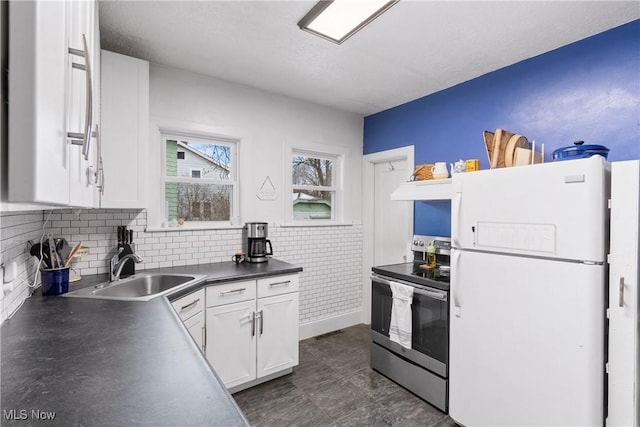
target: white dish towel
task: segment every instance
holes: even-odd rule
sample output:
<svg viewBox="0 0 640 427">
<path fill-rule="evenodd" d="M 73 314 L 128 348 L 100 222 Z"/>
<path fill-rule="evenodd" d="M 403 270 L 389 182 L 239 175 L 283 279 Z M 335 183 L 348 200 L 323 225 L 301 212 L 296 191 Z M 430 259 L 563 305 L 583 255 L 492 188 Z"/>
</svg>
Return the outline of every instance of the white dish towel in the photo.
<svg viewBox="0 0 640 427">
<path fill-rule="evenodd" d="M 395 342 L 406 348 L 411 349 L 412 333 L 412 311 L 411 307 L 413 296 L 413 287 L 390 281 L 390 286 L 392 293 L 392 306 L 390 328 L 390 337 L 391 341 Z"/>
</svg>

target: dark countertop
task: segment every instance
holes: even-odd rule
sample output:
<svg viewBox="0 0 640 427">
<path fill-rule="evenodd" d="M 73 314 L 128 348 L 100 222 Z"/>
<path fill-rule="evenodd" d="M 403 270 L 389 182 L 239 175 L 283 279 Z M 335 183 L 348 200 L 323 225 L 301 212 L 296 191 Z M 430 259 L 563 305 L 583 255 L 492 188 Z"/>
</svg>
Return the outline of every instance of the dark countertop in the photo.
<svg viewBox="0 0 640 427">
<path fill-rule="evenodd" d="M 15 421 L 25 425 L 44 423 L 37 414 L 55 413 L 55 417 L 46 424 L 73 426 L 95 425 L 246 426 L 247 422 L 239 409 L 184 327 L 166 298 L 160 297 L 147 302 L 136 302 L 44 296 L 38 288 L 11 319 L 5 321 L 1 330 L 1 425 L 8 425 Z M 268 263 L 236 265 L 230 262 L 144 271 L 201 274 L 208 275 L 206 284 L 301 272 L 301 268 L 271 258 Z M 87 277 L 71 286 L 71 290 L 104 281 L 106 275 Z M 181 295 L 191 292 L 194 288 L 181 291 Z"/>
</svg>

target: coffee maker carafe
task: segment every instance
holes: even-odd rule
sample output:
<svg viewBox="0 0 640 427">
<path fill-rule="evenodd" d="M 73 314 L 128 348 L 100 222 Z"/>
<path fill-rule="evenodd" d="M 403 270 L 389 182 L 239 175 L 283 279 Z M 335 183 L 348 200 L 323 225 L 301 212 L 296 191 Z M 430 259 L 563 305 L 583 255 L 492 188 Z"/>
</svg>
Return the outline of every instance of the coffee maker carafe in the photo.
<svg viewBox="0 0 640 427">
<path fill-rule="evenodd" d="M 267 238 L 268 232 L 268 224 L 264 222 L 252 222 L 246 223 L 247 231 L 247 249 L 246 262 L 259 263 L 268 261 L 268 256 L 273 255 L 271 243 Z"/>
</svg>

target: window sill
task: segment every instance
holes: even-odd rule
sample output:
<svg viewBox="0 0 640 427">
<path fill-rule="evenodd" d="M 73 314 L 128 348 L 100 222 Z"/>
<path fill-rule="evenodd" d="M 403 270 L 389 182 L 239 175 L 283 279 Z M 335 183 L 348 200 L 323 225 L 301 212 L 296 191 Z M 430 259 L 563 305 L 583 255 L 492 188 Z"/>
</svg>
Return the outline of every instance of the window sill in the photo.
<svg viewBox="0 0 640 427">
<path fill-rule="evenodd" d="M 148 233 L 161 232 L 170 232 L 189 231 L 212 230 L 230 230 L 237 229 L 239 230 L 244 228 L 244 224 L 242 225 L 217 225 L 195 226 L 188 226 L 166 227 L 147 227 L 144 231 Z"/>
<path fill-rule="evenodd" d="M 282 223 L 277 226 L 285 228 L 288 227 L 321 227 L 344 226 L 353 226 L 357 224 L 353 222 L 290 222 L 286 223 Z"/>
</svg>

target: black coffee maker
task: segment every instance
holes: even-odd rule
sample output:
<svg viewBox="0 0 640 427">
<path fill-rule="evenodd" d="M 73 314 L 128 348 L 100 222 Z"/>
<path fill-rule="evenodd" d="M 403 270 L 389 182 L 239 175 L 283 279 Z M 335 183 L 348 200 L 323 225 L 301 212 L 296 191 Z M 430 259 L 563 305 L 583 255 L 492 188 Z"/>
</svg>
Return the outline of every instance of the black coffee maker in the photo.
<svg viewBox="0 0 640 427">
<path fill-rule="evenodd" d="M 273 255 L 271 243 L 267 238 L 268 232 L 268 224 L 264 222 L 252 222 L 246 223 L 247 231 L 247 248 L 246 261 L 252 263 L 259 263 L 268 261 L 268 256 Z"/>
</svg>

